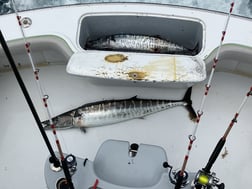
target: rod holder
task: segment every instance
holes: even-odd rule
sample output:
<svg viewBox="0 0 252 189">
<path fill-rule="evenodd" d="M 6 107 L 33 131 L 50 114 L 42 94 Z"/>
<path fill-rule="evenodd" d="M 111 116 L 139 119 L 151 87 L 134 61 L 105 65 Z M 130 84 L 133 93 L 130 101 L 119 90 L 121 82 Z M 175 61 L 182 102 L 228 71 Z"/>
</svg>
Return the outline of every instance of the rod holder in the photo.
<svg viewBox="0 0 252 189">
<path fill-rule="evenodd" d="M 185 187 L 189 182 L 188 178 L 188 174 L 185 170 L 182 175 L 180 170 L 178 171 L 174 171 L 173 174 L 173 178 L 174 176 L 173 182 L 175 185 L 175 189 L 179 189 Z"/>
</svg>

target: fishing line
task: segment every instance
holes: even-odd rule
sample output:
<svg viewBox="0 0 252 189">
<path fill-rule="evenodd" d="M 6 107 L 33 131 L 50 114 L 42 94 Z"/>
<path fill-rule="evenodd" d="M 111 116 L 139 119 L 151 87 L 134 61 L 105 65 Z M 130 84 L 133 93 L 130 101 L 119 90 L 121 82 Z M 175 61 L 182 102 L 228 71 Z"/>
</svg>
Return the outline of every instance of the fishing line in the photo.
<svg viewBox="0 0 252 189">
<path fill-rule="evenodd" d="M 180 171 L 179 172 L 179 176 L 176 184 L 175 189 L 179 189 L 181 186 L 183 179 L 183 175 L 184 175 L 187 164 L 190 154 L 193 144 L 196 139 L 196 135 L 201 118 L 201 117 L 203 114 L 203 109 L 205 104 L 206 98 L 209 92 L 214 74 L 216 67 L 218 63 L 219 54 L 224 40 L 229 22 L 233 10 L 234 4 L 234 0 L 230 5 L 230 9 L 228 14 L 227 19 L 225 23 L 224 29 L 222 32 L 222 34 L 219 46 L 217 50 L 215 58 L 213 59 L 213 63 L 210 75 L 207 83 L 205 86 L 205 91 L 201 101 L 200 107 L 198 111 L 197 112 L 197 117 L 194 129 L 191 135 L 189 135 L 189 142 L 186 155 L 185 155 L 183 163 Z"/>
</svg>

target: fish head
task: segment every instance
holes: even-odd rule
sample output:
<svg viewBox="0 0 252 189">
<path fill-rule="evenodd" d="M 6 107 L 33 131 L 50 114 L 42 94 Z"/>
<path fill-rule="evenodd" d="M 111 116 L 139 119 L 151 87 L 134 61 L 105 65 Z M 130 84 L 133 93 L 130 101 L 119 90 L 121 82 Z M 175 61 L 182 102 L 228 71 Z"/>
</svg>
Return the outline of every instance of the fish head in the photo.
<svg viewBox="0 0 252 189">
<path fill-rule="evenodd" d="M 74 126 L 73 123 L 73 113 L 75 112 L 67 112 L 67 113 L 60 115 L 52 119 L 53 124 L 56 129 L 65 129 L 72 128 Z M 46 131 L 47 130 L 52 128 L 51 124 L 49 120 L 45 120 L 47 121 L 42 122 L 43 127 Z"/>
<path fill-rule="evenodd" d="M 105 37 L 100 37 L 102 38 L 99 38 L 95 40 L 91 40 L 86 42 L 86 48 L 89 49 L 102 49 L 104 50 L 112 48 L 110 46 L 110 39 Z"/>
</svg>

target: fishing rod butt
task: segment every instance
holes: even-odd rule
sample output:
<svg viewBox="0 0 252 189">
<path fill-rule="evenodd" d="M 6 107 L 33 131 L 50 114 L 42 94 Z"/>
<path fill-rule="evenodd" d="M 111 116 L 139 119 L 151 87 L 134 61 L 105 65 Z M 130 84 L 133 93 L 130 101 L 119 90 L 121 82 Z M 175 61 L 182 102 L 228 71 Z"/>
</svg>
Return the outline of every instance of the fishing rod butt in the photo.
<svg viewBox="0 0 252 189">
<path fill-rule="evenodd" d="M 75 156 L 71 154 L 68 155 L 60 161 L 56 158 L 56 159 L 53 157 L 49 157 L 48 162 L 49 160 L 51 171 L 55 173 L 55 172 L 59 172 L 63 170 L 64 174 L 64 177 L 59 178 L 56 183 L 56 188 L 54 189 L 74 189 L 74 184 L 72 181 L 72 176 L 76 173 L 77 169 L 77 160 Z M 56 162 L 56 166 L 58 167 L 53 166 Z M 53 162 L 54 160 L 55 162 Z"/>
<path fill-rule="evenodd" d="M 185 170 L 182 174 L 180 170 L 178 171 L 173 173 L 174 177 L 174 181 L 173 181 L 175 185 L 175 188 L 173 189 L 179 189 L 185 187 L 189 182 L 188 178 L 188 174 Z"/>
<path fill-rule="evenodd" d="M 74 189 L 74 186 L 72 180 L 72 176 L 69 169 L 68 162 L 68 158 L 63 158 L 65 159 L 61 160 L 62 167 L 64 172 L 65 178 L 65 182 L 62 182 L 60 186 L 62 187 L 59 189 Z"/>
<path fill-rule="evenodd" d="M 57 169 L 61 167 L 61 165 L 59 159 L 55 156 L 51 156 L 49 159 L 49 161 L 55 169 Z"/>
<path fill-rule="evenodd" d="M 182 188 L 183 178 L 183 174 L 182 176 L 180 175 L 179 175 L 176 180 L 175 188 L 173 189 L 178 189 Z"/>
<path fill-rule="evenodd" d="M 71 189 L 68 183 L 67 179 L 63 178 L 62 178 L 58 180 L 56 184 L 56 189 Z"/>
</svg>

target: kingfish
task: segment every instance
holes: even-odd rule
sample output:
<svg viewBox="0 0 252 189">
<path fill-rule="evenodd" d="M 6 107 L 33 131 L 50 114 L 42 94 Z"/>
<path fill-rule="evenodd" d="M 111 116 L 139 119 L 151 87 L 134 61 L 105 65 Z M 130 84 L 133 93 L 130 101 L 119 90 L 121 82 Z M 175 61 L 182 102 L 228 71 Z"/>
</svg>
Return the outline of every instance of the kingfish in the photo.
<svg viewBox="0 0 252 189">
<path fill-rule="evenodd" d="M 198 49 L 198 45 L 193 49 L 189 49 L 177 44 L 161 38 L 157 36 L 158 37 L 143 35 L 139 35 L 121 34 L 118 34 L 114 35 L 104 36 L 97 39 L 91 40 L 87 40 L 85 48 L 87 49 L 100 50 L 107 50 L 126 51 L 154 53 L 183 54 L 189 54 L 194 55 L 197 53 Z"/>
<path fill-rule="evenodd" d="M 54 124 L 55 128 L 61 129 L 65 129 L 75 127 L 85 128 L 86 127 L 92 127 L 113 124 L 137 118 L 142 118 L 148 115 L 178 106 L 184 106 L 188 110 L 190 118 L 194 121 L 197 117 L 197 116 L 192 106 L 191 96 L 191 92 L 192 88 L 189 88 L 185 94 L 183 100 L 166 100 L 144 99 L 140 99 L 136 97 L 137 96 L 127 99 L 113 100 L 109 100 L 101 101 L 93 103 L 86 104 L 82 106 L 62 114 L 55 117 L 52 120 Z M 49 120 L 42 122 L 44 129 L 50 129 L 50 124 Z"/>
</svg>

